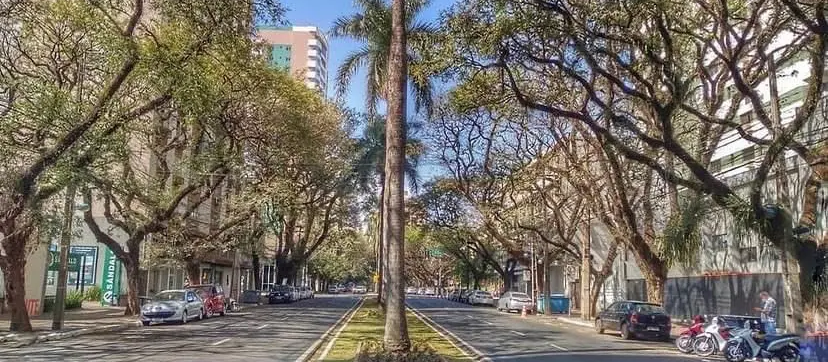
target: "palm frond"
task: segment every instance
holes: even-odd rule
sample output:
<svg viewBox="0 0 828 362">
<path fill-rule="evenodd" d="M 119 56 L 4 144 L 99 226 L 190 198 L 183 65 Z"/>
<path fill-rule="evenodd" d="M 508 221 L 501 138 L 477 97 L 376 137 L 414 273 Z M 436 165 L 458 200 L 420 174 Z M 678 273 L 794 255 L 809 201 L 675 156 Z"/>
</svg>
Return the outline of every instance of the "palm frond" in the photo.
<svg viewBox="0 0 828 362">
<path fill-rule="evenodd" d="M 329 33 L 332 37 L 339 38 L 351 38 L 358 41 L 366 41 L 368 34 L 368 28 L 366 28 L 366 23 L 363 14 L 352 14 L 352 15 L 340 17 L 335 20 L 333 25 L 329 31 Z"/>
<path fill-rule="evenodd" d="M 337 68 L 336 83 L 336 97 L 341 100 L 347 93 L 353 76 L 363 65 L 370 55 L 370 51 L 365 47 L 355 52 L 351 53 L 344 59 L 342 64 Z"/>
<path fill-rule="evenodd" d="M 433 84 L 430 78 L 428 79 L 416 81 L 412 78 L 411 82 L 415 100 L 415 112 L 423 111 L 428 118 L 431 118 L 433 109 Z"/>
</svg>

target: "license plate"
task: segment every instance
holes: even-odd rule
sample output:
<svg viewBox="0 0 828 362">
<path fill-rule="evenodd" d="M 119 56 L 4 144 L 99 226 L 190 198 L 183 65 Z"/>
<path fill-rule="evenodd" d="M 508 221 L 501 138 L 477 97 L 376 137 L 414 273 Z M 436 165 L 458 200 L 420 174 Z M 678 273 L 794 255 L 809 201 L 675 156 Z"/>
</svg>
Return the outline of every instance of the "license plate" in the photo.
<svg viewBox="0 0 828 362">
<path fill-rule="evenodd" d="M 153 317 L 152 322 L 157 323 L 159 323 L 163 321 L 163 319 L 159 318 L 154 318 Z"/>
<path fill-rule="evenodd" d="M 657 327 L 647 327 L 647 330 L 650 331 L 658 331 L 661 330 Z"/>
</svg>

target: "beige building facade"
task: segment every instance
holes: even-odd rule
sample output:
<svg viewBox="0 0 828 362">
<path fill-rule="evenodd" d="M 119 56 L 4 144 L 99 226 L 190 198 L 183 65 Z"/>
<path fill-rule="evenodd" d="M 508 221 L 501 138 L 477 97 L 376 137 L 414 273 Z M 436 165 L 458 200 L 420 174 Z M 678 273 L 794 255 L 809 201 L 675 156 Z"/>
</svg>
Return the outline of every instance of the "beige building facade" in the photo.
<svg viewBox="0 0 828 362">
<path fill-rule="evenodd" d="M 268 45 L 268 58 L 271 66 L 286 68 L 293 74 L 301 78 L 308 87 L 326 94 L 328 79 L 328 42 L 322 31 L 316 27 L 308 26 L 295 26 L 284 28 L 262 27 L 257 30 L 257 38 Z"/>
</svg>

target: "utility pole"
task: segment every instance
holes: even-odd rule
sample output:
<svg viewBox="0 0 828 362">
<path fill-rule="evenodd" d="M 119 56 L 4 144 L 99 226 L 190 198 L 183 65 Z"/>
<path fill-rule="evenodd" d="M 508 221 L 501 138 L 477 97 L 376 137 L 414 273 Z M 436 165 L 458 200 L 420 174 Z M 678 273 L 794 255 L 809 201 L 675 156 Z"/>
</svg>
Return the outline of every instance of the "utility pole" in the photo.
<svg viewBox="0 0 828 362">
<path fill-rule="evenodd" d="M 789 217 L 792 207 L 790 196 L 788 178 L 788 169 L 784 150 L 778 158 L 776 165 L 776 179 L 777 201 L 782 207 L 782 212 L 787 215 L 784 219 L 786 223 L 784 235 L 782 242 L 781 268 L 783 280 L 785 307 L 785 326 L 788 331 L 799 333 L 801 328 L 802 312 L 801 287 L 799 283 L 799 265 L 792 255 L 793 241 L 793 220 Z M 770 118 L 774 136 L 779 137 L 784 131 L 781 124 L 781 114 L 777 84 L 775 59 L 773 54 L 769 53 L 767 63 L 770 103 Z"/>
<path fill-rule="evenodd" d="M 76 189 L 72 182 L 67 186 L 63 209 L 64 223 L 61 235 L 60 242 L 59 267 L 56 288 L 56 295 L 53 313 L 53 317 L 52 330 L 60 330 L 63 326 L 68 268 L 69 256 L 69 251 L 72 235 L 72 226 L 74 217 L 75 203 L 74 201 Z"/>
</svg>

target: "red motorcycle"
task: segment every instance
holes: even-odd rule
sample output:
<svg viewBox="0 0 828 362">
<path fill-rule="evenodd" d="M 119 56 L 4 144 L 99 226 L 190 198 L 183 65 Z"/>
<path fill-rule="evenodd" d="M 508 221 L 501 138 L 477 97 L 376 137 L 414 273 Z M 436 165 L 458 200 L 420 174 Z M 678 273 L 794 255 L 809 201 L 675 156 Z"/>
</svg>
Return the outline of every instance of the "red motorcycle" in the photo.
<svg viewBox="0 0 828 362">
<path fill-rule="evenodd" d="M 702 333 L 704 328 L 705 318 L 702 316 L 698 315 L 693 318 L 693 324 L 688 328 L 682 331 L 675 341 L 676 347 L 683 353 L 689 353 L 693 352 L 693 342 L 696 336 Z"/>
</svg>

